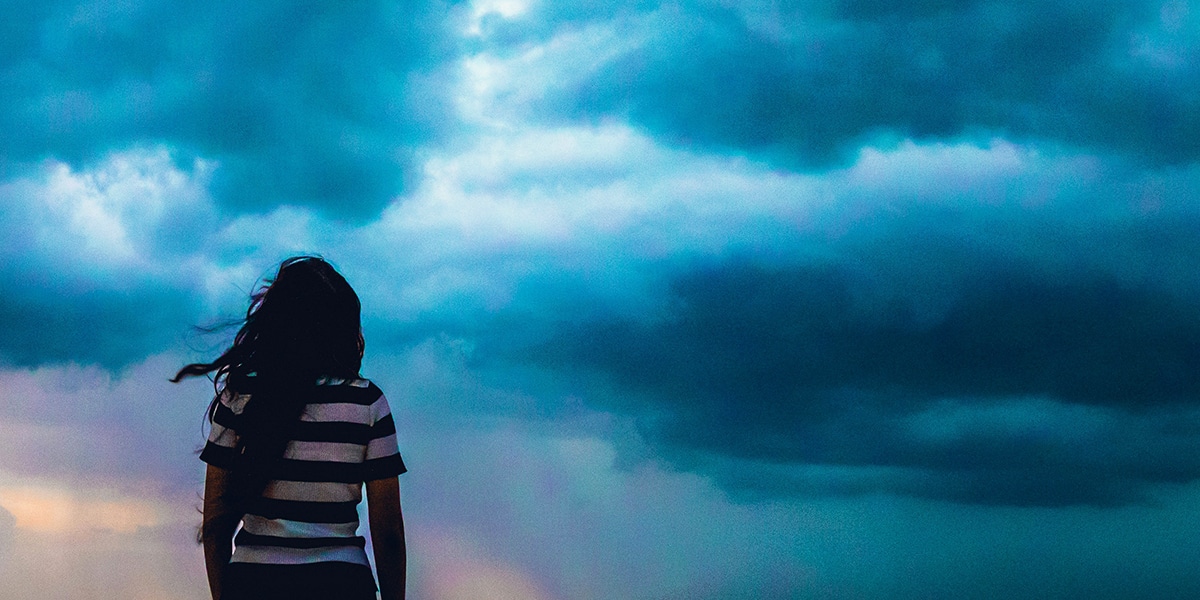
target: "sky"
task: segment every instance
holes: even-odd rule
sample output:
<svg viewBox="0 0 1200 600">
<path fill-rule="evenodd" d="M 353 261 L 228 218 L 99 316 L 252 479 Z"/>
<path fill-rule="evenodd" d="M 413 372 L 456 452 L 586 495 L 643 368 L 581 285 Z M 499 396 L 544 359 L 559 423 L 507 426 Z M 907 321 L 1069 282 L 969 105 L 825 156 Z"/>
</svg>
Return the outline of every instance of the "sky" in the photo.
<svg viewBox="0 0 1200 600">
<path fill-rule="evenodd" d="M 315 252 L 336 264 L 363 299 L 365 374 L 389 395 L 409 471 L 401 480 L 410 556 L 410 597 L 421 599 L 1179 598 L 1200 596 L 1200 269 L 1200 6 L 1186 0 L 680 0 L 675 2 L 538 0 L 296 2 L 0 0 L 0 582 L 0 598 L 207 598 L 197 527 L 208 381 L 166 382 L 182 364 L 219 354 L 233 330 L 199 331 L 244 315 L 250 291 L 289 255 Z"/>
</svg>

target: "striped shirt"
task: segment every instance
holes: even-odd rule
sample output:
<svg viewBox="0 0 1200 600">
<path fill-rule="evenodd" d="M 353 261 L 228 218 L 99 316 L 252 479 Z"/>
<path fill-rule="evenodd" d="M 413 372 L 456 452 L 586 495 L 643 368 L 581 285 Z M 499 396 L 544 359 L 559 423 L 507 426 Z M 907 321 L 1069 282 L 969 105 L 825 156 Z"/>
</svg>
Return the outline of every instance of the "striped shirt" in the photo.
<svg viewBox="0 0 1200 600">
<path fill-rule="evenodd" d="M 381 390 L 368 380 L 321 379 L 312 401 L 305 406 L 293 435 L 260 498 L 250 504 L 235 539 L 232 562 L 282 564 L 304 564 L 322 562 L 343 562 L 368 565 L 363 536 L 356 535 L 359 523 L 357 507 L 362 498 L 363 482 L 398 476 L 407 471 L 398 449 L 395 426 L 388 403 Z M 236 459 L 237 431 L 242 412 L 251 394 L 223 394 L 214 415 L 211 432 L 200 458 L 212 466 L 231 469 Z"/>
</svg>

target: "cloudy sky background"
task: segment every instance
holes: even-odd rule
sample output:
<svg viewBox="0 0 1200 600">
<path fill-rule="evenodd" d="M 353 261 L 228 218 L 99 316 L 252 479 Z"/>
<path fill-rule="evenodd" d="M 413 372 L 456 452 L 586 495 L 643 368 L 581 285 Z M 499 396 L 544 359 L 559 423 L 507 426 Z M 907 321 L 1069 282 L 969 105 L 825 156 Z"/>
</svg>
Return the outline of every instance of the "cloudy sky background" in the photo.
<svg viewBox="0 0 1200 600">
<path fill-rule="evenodd" d="M 1200 8 L 1187 1 L 924 0 L 593 2 L 176 2 L 0 2 L 0 577 L 2 598 L 206 598 L 196 527 L 206 382 L 166 383 L 180 364 L 216 354 L 230 334 L 202 335 L 190 328 L 239 315 L 255 282 L 290 253 L 320 252 L 341 269 L 363 299 L 368 375 L 390 395 L 411 472 L 403 477 L 414 598 L 680 598 L 1174 598 L 1200 595 L 1200 405 Z"/>
</svg>

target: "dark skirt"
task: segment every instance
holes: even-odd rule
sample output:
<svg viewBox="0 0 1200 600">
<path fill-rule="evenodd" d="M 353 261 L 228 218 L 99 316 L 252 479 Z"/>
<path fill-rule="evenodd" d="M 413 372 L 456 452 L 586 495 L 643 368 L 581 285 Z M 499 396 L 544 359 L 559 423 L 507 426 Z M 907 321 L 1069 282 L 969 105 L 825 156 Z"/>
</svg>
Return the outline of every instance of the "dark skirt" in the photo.
<svg viewBox="0 0 1200 600">
<path fill-rule="evenodd" d="M 325 562 L 313 564 L 292 565 L 232 563 L 228 566 L 224 579 L 221 600 L 271 600 L 275 599 L 300 600 L 375 600 L 377 588 L 370 568 L 362 565 L 340 562 Z"/>
</svg>

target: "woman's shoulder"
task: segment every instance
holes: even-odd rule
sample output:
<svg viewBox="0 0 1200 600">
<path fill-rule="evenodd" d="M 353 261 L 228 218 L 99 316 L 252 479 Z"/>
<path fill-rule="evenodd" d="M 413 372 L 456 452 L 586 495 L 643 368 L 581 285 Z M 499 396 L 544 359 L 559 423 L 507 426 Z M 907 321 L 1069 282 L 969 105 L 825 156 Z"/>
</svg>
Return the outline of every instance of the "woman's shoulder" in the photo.
<svg viewBox="0 0 1200 600">
<path fill-rule="evenodd" d="M 320 377 L 317 381 L 317 385 L 330 386 L 346 386 L 366 389 L 375 385 L 370 380 L 359 377 L 351 378 L 329 377 Z"/>
<path fill-rule="evenodd" d="M 246 391 L 239 391 L 225 386 L 220 392 L 218 396 L 218 402 L 226 407 L 235 414 L 241 414 L 250 398 L 251 394 Z"/>
<path fill-rule="evenodd" d="M 358 377 L 351 378 L 323 377 L 317 381 L 318 386 L 338 389 L 340 393 L 357 398 L 360 403 L 371 403 L 383 395 L 382 390 L 369 379 Z"/>
</svg>

